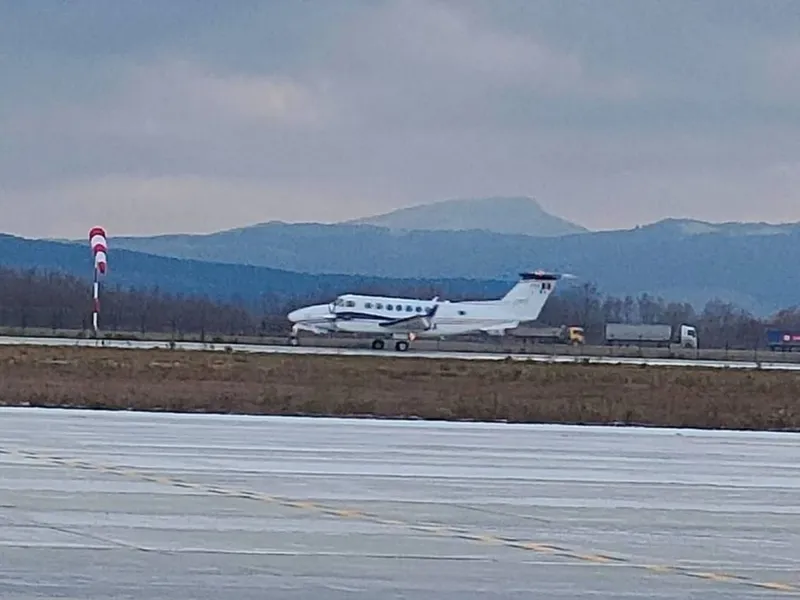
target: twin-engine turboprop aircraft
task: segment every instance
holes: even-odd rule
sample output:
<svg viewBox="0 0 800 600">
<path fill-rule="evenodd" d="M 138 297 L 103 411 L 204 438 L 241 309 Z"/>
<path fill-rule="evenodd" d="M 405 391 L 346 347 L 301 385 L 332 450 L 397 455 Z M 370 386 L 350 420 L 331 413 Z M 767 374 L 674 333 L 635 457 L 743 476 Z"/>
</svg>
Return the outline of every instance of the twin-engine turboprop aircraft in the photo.
<svg viewBox="0 0 800 600">
<path fill-rule="evenodd" d="M 501 299 L 484 301 L 439 301 L 438 297 L 429 300 L 352 294 L 339 295 L 334 302 L 303 307 L 289 313 L 288 318 L 293 324 L 290 342 L 298 345 L 298 334 L 301 330 L 319 334 L 341 332 L 375 334 L 372 349 L 384 349 L 384 339 L 394 339 L 396 351 L 407 351 L 410 341 L 419 338 L 437 338 L 479 332 L 500 335 L 524 322 L 536 320 L 559 279 L 567 275 L 536 271 L 520 274 L 520 279 Z"/>
</svg>

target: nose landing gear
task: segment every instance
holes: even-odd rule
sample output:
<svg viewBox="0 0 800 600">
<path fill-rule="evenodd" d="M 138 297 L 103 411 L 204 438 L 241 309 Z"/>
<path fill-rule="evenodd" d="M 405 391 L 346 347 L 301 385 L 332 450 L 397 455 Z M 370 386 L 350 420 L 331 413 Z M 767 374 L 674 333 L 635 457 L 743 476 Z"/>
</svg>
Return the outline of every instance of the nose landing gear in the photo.
<svg viewBox="0 0 800 600">
<path fill-rule="evenodd" d="M 288 341 L 291 346 L 299 346 L 299 328 L 296 324 L 292 326 L 290 335 Z"/>
</svg>

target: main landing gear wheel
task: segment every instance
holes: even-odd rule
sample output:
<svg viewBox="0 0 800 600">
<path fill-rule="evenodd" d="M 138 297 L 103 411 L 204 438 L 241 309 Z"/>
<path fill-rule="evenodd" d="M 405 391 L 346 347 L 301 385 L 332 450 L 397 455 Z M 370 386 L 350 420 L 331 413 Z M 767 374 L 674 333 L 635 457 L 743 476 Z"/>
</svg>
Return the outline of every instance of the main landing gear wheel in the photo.
<svg viewBox="0 0 800 600">
<path fill-rule="evenodd" d="M 289 338 L 289 344 L 292 346 L 299 346 L 299 340 L 297 337 L 293 336 Z"/>
<path fill-rule="evenodd" d="M 377 350 L 382 350 L 384 347 L 384 341 L 380 339 L 379 339 L 372 341 L 372 349 Z"/>
<path fill-rule="evenodd" d="M 398 351 L 402 352 L 407 350 L 409 345 L 407 341 L 397 341 L 395 344 L 395 349 Z"/>
</svg>

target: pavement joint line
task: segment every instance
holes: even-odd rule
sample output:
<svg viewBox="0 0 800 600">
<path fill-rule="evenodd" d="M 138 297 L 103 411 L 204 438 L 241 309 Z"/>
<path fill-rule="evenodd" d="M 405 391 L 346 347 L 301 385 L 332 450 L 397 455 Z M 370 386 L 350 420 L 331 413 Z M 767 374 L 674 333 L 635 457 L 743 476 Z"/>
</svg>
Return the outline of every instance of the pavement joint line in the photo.
<svg viewBox="0 0 800 600">
<path fill-rule="evenodd" d="M 717 572 L 695 570 L 677 565 L 659 564 L 637 564 L 630 559 L 599 553 L 581 553 L 561 546 L 518 539 L 485 533 L 478 533 L 459 528 L 436 523 L 415 523 L 372 515 L 356 509 L 340 509 L 325 506 L 315 502 L 276 497 L 253 491 L 228 489 L 213 485 L 206 485 L 188 482 L 164 475 L 153 475 L 139 470 L 60 457 L 37 452 L 0 448 L 0 455 L 16 456 L 57 465 L 119 474 L 169 486 L 190 487 L 214 494 L 279 504 L 295 508 L 318 511 L 341 518 L 353 518 L 425 532 L 448 535 L 457 538 L 566 557 L 597 564 L 614 564 L 637 568 L 660 574 L 672 574 L 723 583 L 736 583 L 758 588 L 800 595 L 800 585 L 767 581 L 758 581 L 746 576 Z"/>
</svg>

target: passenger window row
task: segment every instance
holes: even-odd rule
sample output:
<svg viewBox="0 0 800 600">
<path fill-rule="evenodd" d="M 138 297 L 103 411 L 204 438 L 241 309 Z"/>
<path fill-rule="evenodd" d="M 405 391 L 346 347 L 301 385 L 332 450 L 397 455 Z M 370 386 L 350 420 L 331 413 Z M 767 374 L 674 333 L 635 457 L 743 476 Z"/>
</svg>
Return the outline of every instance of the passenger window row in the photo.
<svg viewBox="0 0 800 600">
<path fill-rule="evenodd" d="M 364 302 L 364 309 L 370 309 L 374 308 L 378 310 L 399 311 L 422 313 L 431 307 L 424 307 L 417 305 L 418 306 L 395 304 L 397 305 L 389 304 L 368 302 Z M 356 306 L 356 301 L 348 300 L 343 303 L 344 306 L 352 308 Z M 342 304 L 337 303 L 340 307 Z"/>
<path fill-rule="evenodd" d="M 367 309 L 375 308 L 376 309 L 381 310 L 385 309 L 390 311 L 394 310 L 399 311 L 403 311 L 404 309 L 403 305 L 399 304 L 395 305 L 389 304 L 384 305 L 383 303 L 377 302 L 379 303 L 366 302 L 364 306 Z M 422 313 L 425 309 L 421 306 L 405 305 L 405 312 L 411 312 Z"/>
</svg>

